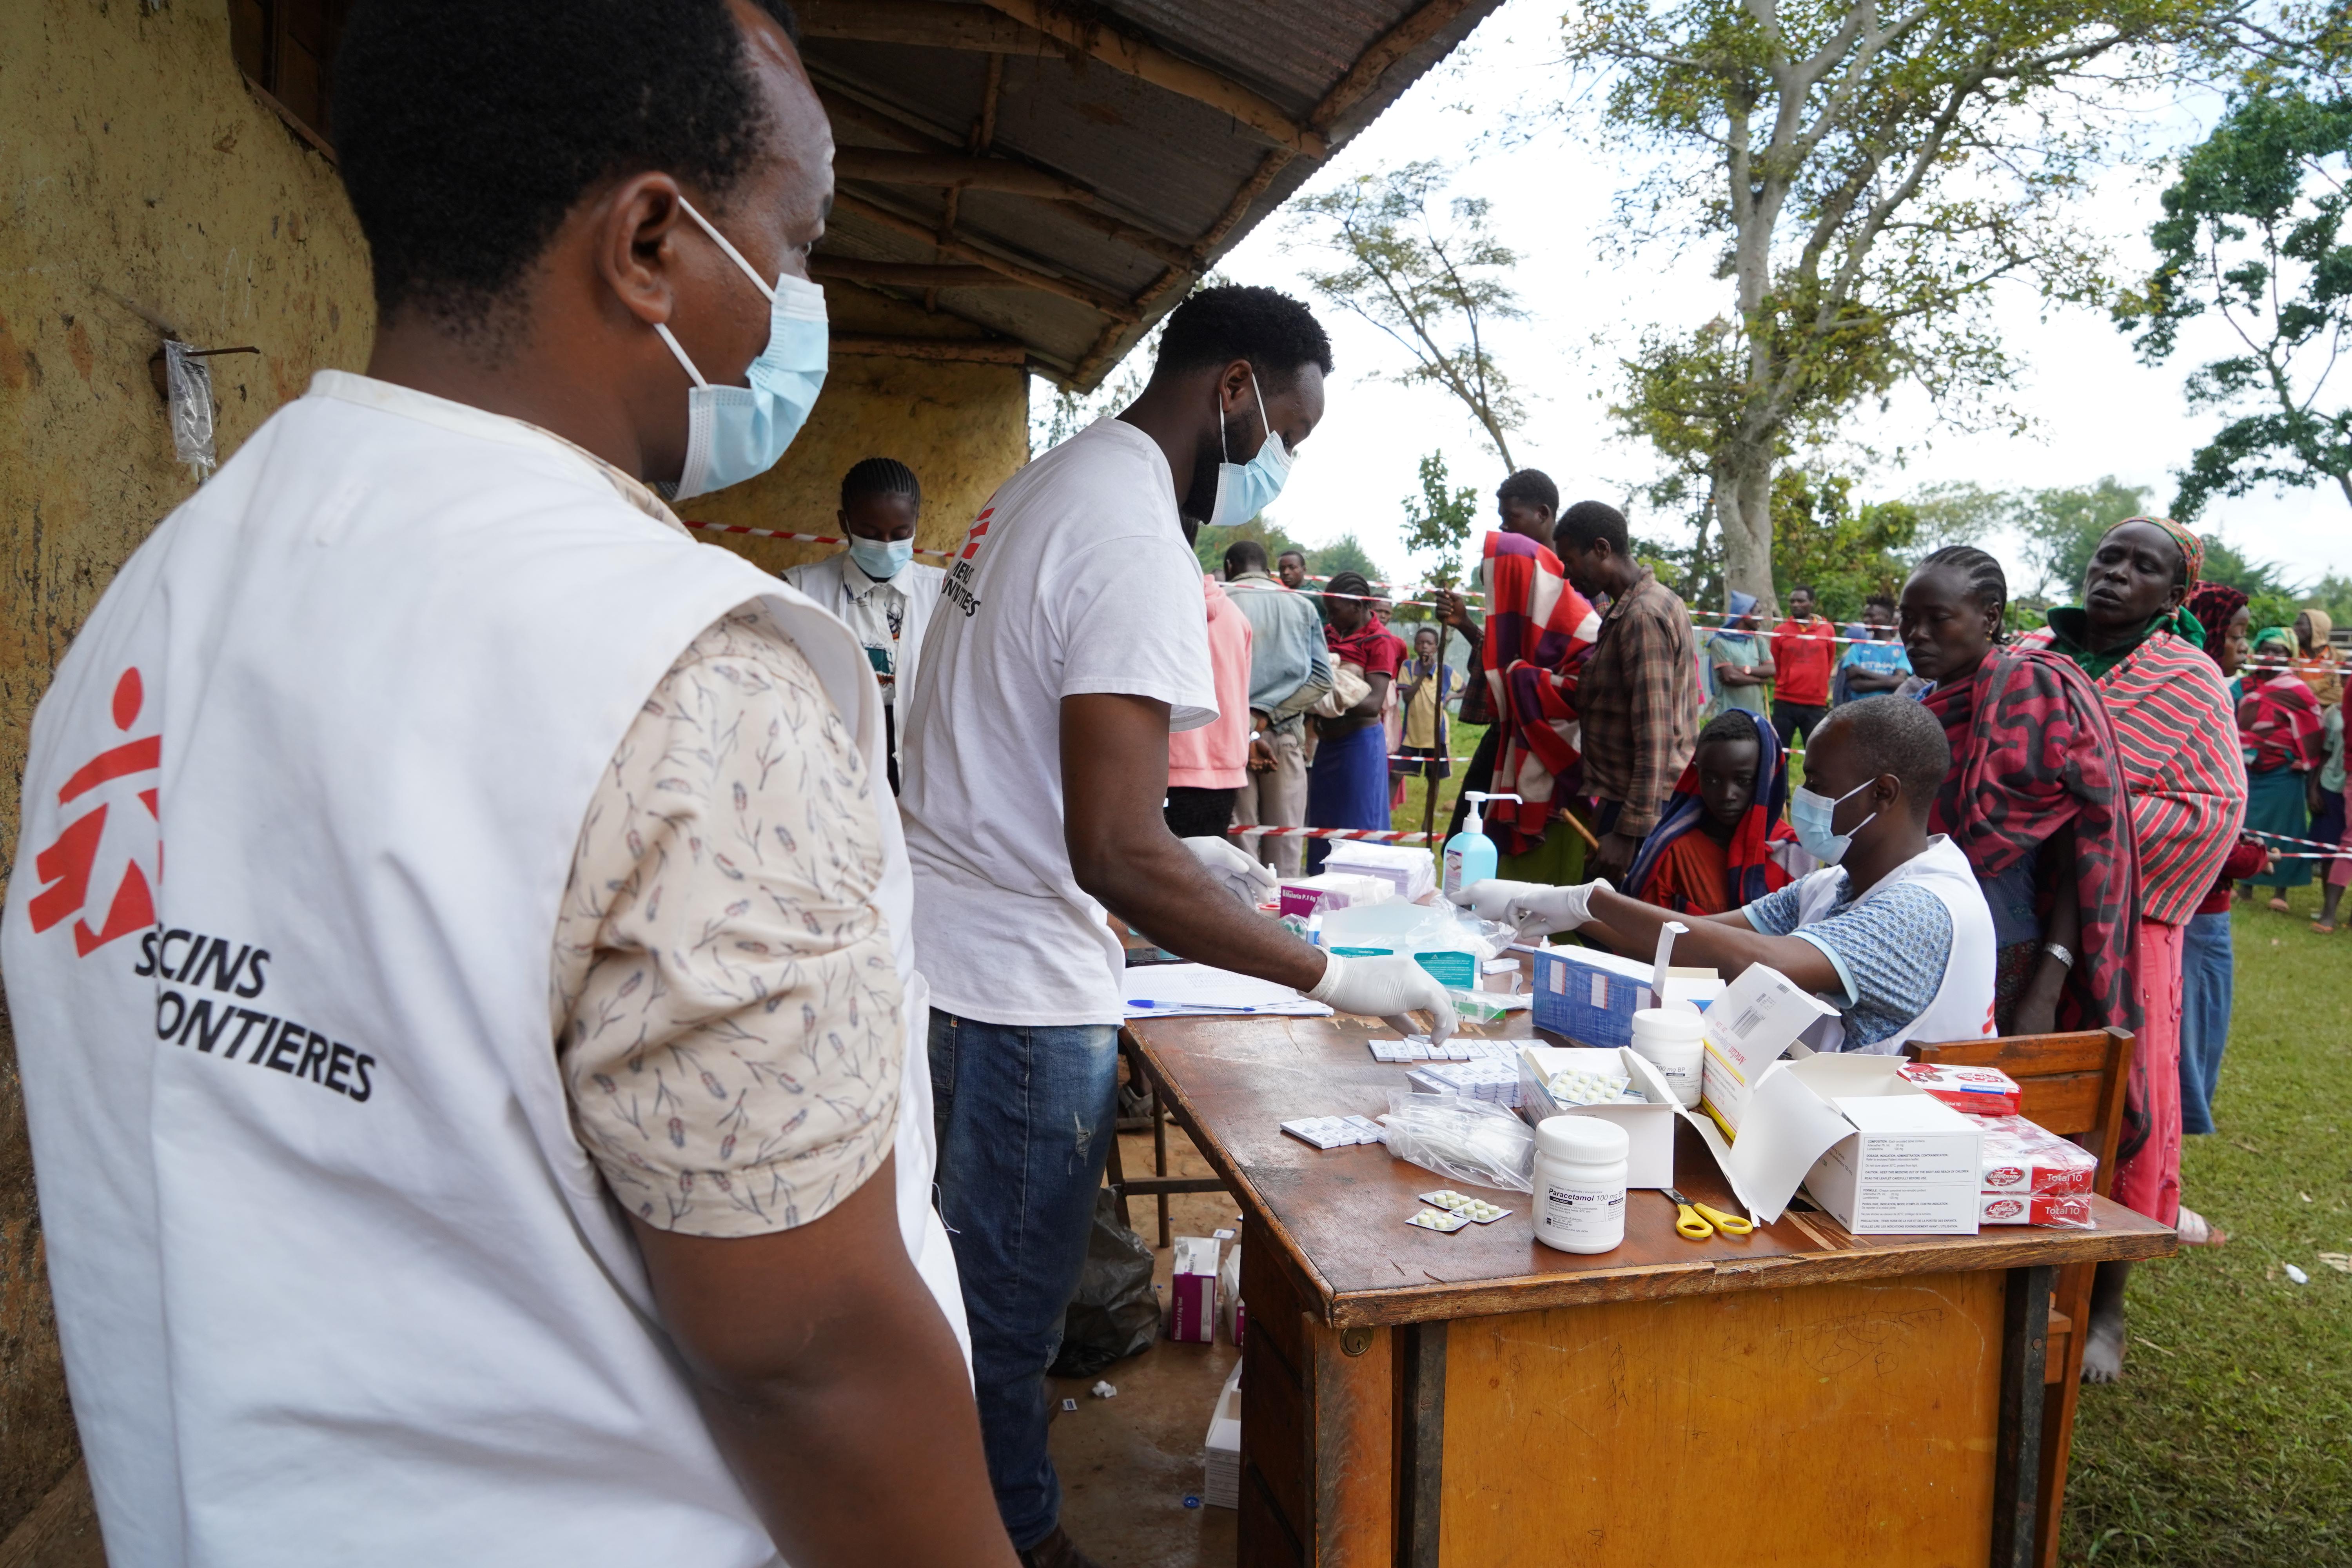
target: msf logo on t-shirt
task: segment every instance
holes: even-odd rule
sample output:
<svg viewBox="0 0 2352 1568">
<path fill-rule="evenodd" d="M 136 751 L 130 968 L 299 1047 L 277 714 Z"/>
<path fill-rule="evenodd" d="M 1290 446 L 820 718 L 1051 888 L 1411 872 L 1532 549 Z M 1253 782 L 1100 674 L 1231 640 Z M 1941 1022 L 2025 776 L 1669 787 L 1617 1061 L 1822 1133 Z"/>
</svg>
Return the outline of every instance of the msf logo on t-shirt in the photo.
<svg viewBox="0 0 2352 1568">
<path fill-rule="evenodd" d="M 976 559 L 989 532 L 994 508 L 992 504 L 980 513 L 967 533 L 965 541 L 942 584 L 942 594 L 958 605 L 968 618 L 975 614 L 981 603 L 972 593 L 971 585 L 976 575 Z"/>
<path fill-rule="evenodd" d="M 86 805 L 35 858 L 34 868 L 43 889 L 27 905 L 33 930 L 40 933 L 70 918 L 79 956 L 154 924 L 153 889 L 160 878 L 159 791 L 161 733 L 124 740 L 101 751 L 76 771 L 58 791 L 60 806 Z M 131 731 L 143 708 L 143 684 L 135 666 L 123 671 L 111 696 L 111 718 L 118 731 Z M 105 911 L 94 929 L 88 914 L 94 907 Z"/>
</svg>

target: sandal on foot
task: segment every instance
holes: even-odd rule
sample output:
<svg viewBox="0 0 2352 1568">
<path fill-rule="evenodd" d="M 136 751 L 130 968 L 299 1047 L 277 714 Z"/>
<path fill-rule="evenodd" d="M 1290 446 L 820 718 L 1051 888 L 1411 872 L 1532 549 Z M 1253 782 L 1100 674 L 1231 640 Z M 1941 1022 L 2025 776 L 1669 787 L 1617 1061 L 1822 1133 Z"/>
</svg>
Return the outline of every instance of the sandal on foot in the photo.
<svg viewBox="0 0 2352 1568">
<path fill-rule="evenodd" d="M 2286 900 L 2282 897 L 2274 897 L 2268 900 L 2268 907 L 2272 911 L 2285 914 L 2291 913 L 2291 909 Z"/>
<path fill-rule="evenodd" d="M 2334 921 L 2314 919 L 2311 929 L 2315 932 L 2321 934 L 2333 934 L 2337 928 Z"/>
</svg>

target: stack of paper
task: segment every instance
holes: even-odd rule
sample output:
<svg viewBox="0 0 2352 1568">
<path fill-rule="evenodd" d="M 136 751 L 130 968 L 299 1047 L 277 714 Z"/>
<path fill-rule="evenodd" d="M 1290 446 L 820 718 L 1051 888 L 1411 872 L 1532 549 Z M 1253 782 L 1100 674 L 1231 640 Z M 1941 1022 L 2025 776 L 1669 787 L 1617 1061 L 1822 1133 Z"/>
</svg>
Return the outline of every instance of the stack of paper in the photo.
<svg viewBox="0 0 2352 1568">
<path fill-rule="evenodd" d="M 1333 1009 L 1277 984 L 1200 964 L 1181 963 L 1134 967 L 1124 971 L 1126 1016 L 1130 1017 L 1235 1015 L 1318 1017 L 1331 1016 Z"/>
<path fill-rule="evenodd" d="M 1202 1500 L 1210 1506 L 1237 1509 L 1240 1487 L 1241 1397 L 1242 1363 L 1237 1362 L 1224 1384 L 1215 1405 L 1204 1445 L 1204 1479 Z"/>
</svg>

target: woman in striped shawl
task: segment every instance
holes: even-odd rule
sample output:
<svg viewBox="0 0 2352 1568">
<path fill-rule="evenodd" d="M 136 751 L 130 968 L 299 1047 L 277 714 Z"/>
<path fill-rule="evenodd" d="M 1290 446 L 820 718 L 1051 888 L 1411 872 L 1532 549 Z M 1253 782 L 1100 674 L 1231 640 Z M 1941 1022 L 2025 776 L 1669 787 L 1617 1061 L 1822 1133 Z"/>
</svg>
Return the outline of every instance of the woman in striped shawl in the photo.
<svg viewBox="0 0 2352 1568">
<path fill-rule="evenodd" d="M 2179 1155 L 2182 1128 L 2179 1068 L 2183 929 L 2216 877 L 2243 826 L 2248 789 L 2231 702 L 2214 663 L 2202 653 L 2203 628 L 2183 605 L 2200 574 L 2202 546 L 2196 535 L 2171 520 L 2134 517 L 2104 535 L 2085 573 L 2083 605 L 2052 610 L 2049 627 L 2025 639 L 2071 658 L 2090 678 L 2107 710 L 2124 765 L 2138 853 L 2140 902 L 2135 969 L 2143 1020 L 2132 1070 L 2136 1087 L 2144 1088 L 2150 1124 L 2138 1147 L 2120 1162 L 2111 1194 L 2119 1202 L 2170 1226 L 2180 1216 Z M 2087 1381 L 2109 1381 L 2121 1372 L 2125 1264 L 2102 1264 L 2084 1367 Z"/>
</svg>

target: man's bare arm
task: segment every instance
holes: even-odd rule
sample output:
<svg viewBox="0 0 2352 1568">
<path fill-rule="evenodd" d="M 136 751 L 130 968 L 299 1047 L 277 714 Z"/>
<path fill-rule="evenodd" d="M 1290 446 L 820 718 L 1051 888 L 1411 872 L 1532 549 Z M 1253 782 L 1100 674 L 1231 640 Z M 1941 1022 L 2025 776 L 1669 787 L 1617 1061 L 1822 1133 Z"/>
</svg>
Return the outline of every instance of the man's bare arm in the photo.
<svg viewBox="0 0 2352 1568">
<path fill-rule="evenodd" d="M 1682 921 L 1690 930 L 1676 939 L 1672 954 L 1677 963 L 1711 966 L 1726 980 L 1734 979 L 1752 963 L 1766 963 L 1808 991 L 1838 994 L 1844 984 L 1823 950 L 1796 936 L 1775 936 L 1754 931 L 1740 910 L 1696 920 L 1623 895 L 1607 888 L 1596 888 L 1590 905 L 1594 922 L 1580 929 L 1581 933 L 1624 955 L 1646 960 L 1654 952 L 1658 933 L 1669 921 Z"/>
<path fill-rule="evenodd" d="M 1084 694 L 1061 700 L 1061 752 L 1066 842 L 1077 884 L 1137 931 L 1187 959 L 1309 991 L 1323 976 L 1324 956 L 1273 922 L 1242 907 L 1166 828 L 1162 808 L 1167 788 L 1168 705 L 1152 699 L 1118 694 Z"/>
<path fill-rule="evenodd" d="M 951 1329 L 908 1258 L 899 1228 L 893 1163 L 888 1160 L 834 1210 L 807 1225 L 751 1238 L 707 1238 L 660 1231 L 632 1218 L 662 1320 L 687 1362 L 704 1415 L 783 1557 L 802 1568 L 886 1563 L 935 1568 L 1014 1568 L 1015 1558 L 989 1488 L 970 1382 Z M 908 1505 L 908 1478 L 920 1478 L 920 1506 Z"/>
</svg>

